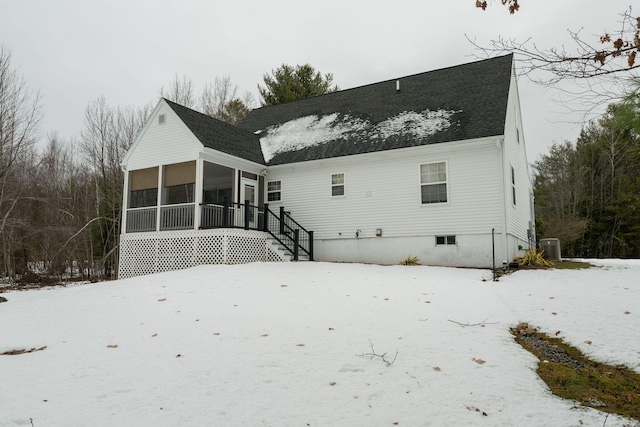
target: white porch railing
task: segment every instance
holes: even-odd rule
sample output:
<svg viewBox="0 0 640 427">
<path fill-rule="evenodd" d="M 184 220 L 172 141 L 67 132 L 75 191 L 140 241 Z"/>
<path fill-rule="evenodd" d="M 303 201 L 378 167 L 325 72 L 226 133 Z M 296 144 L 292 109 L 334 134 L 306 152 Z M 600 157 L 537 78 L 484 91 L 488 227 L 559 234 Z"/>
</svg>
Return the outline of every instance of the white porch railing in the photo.
<svg viewBox="0 0 640 427">
<path fill-rule="evenodd" d="M 200 224 L 195 225 L 195 203 L 181 204 L 160 206 L 160 220 L 159 227 L 157 227 L 157 207 L 151 207 L 127 209 L 126 218 L 126 233 L 198 229 L 223 228 L 242 228 L 258 230 L 263 230 L 263 210 L 257 206 L 232 203 L 226 206 L 218 204 L 201 204 L 200 209 Z"/>
<path fill-rule="evenodd" d="M 127 209 L 126 226 L 126 232 L 128 233 L 143 232 L 156 231 L 157 208 L 154 207 Z"/>
<path fill-rule="evenodd" d="M 194 229 L 194 216 L 195 204 L 193 203 L 186 204 L 166 205 L 161 207 L 160 231 L 171 230 L 181 230 Z"/>
<path fill-rule="evenodd" d="M 202 221 L 201 228 L 212 228 L 233 226 L 236 215 L 236 210 L 231 206 L 224 207 L 224 205 L 216 204 L 202 204 L 201 223 Z M 224 217 L 226 212 L 226 218 Z"/>
</svg>

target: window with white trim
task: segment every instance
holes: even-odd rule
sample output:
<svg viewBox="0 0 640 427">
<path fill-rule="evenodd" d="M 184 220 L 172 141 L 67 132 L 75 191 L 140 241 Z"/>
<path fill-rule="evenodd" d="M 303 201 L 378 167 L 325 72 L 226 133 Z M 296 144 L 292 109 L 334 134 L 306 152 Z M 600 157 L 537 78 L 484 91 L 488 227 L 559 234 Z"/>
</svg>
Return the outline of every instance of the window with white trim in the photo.
<svg viewBox="0 0 640 427">
<path fill-rule="evenodd" d="M 282 180 L 275 180 L 273 181 L 267 181 L 267 202 L 282 201 Z"/>
<path fill-rule="evenodd" d="M 455 245 L 456 243 L 456 236 L 454 235 L 449 235 L 447 236 L 436 236 L 436 245 Z"/>
<path fill-rule="evenodd" d="M 516 205 L 516 194 L 515 177 L 515 173 L 514 168 L 515 167 L 511 166 L 511 174 L 512 194 L 512 201 L 513 205 Z"/>
<path fill-rule="evenodd" d="M 437 162 L 420 165 L 421 202 L 422 204 L 445 203 L 448 201 L 446 162 Z"/>
<path fill-rule="evenodd" d="M 331 196 L 334 197 L 344 196 L 346 194 L 345 189 L 345 173 L 337 173 L 331 175 Z"/>
</svg>

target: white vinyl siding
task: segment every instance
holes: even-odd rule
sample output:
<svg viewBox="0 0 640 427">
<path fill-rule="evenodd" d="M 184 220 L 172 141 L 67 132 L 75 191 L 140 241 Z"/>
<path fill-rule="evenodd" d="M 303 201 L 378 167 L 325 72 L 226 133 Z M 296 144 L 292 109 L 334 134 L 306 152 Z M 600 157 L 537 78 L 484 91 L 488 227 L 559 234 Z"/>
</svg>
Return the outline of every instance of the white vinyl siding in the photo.
<svg viewBox="0 0 640 427">
<path fill-rule="evenodd" d="M 519 95 L 514 75 L 512 78 L 512 83 L 510 88 L 505 129 L 503 166 L 504 178 L 505 207 L 508 233 L 519 239 L 519 243 L 514 243 L 515 249 L 519 245 L 527 247 L 528 236 L 527 232 L 530 222 L 535 222 L 532 212 L 532 200 L 530 196 L 532 189 L 526 152 L 526 133 L 522 126 L 522 120 L 520 116 Z M 508 250 L 514 250 L 511 246 Z"/>
<path fill-rule="evenodd" d="M 355 236 L 356 230 L 361 230 L 360 238 L 375 237 L 376 229 L 382 229 L 384 237 L 449 235 L 453 229 L 459 235 L 466 234 L 489 233 L 501 224 L 501 204 L 487 201 L 496 199 L 496 194 L 500 194 L 500 177 L 498 173 L 481 173 L 490 170 L 500 170 L 494 139 L 481 144 L 443 144 L 334 159 L 329 162 L 311 162 L 269 167 L 269 177 L 275 180 L 281 179 L 287 183 L 287 197 L 284 206 L 300 224 L 309 230 L 314 230 L 316 239 L 337 239 Z M 427 210 L 419 202 L 421 195 L 419 181 L 416 176 L 421 164 L 446 161 L 448 172 L 447 187 L 449 203 L 432 203 Z M 337 165 L 348 177 L 348 197 L 335 197 L 330 204 L 318 194 L 327 194 L 330 175 L 334 174 Z"/>
<path fill-rule="evenodd" d="M 126 163 L 129 170 L 141 169 L 161 164 L 165 165 L 190 161 L 197 159 L 201 148 L 200 143 L 166 104 L 161 105 L 156 118 L 151 120 L 138 141 L 134 150 Z M 164 122 L 160 125 L 160 117 L 165 115 Z"/>
<path fill-rule="evenodd" d="M 456 243 L 456 236 L 454 235 L 448 235 L 446 236 L 436 236 L 436 245 L 455 245 Z"/>
</svg>

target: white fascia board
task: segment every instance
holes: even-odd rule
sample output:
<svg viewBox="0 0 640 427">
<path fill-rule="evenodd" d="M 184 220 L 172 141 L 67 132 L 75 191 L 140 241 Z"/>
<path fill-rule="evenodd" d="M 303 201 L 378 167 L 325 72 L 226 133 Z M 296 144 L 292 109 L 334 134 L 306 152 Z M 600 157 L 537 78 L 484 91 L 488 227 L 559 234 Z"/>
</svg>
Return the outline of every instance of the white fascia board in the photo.
<svg viewBox="0 0 640 427">
<path fill-rule="evenodd" d="M 520 130 L 520 142 L 522 145 L 524 153 L 524 159 L 527 166 L 527 172 L 528 180 L 531 184 L 531 174 L 528 167 L 529 163 L 527 157 L 526 140 L 522 115 L 520 96 L 519 93 L 518 80 L 516 70 L 515 59 L 512 68 L 512 73 L 511 82 L 509 90 L 511 92 L 508 97 L 508 104 L 507 108 L 514 108 L 516 116 L 516 125 Z M 513 102 L 515 102 L 515 106 L 509 105 Z"/>
<path fill-rule="evenodd" d="M 268 168 L 266 165 L 245 159 L 204 146 L 200 152 L 200 158 L 206 161 L 216 163 L 225 166 L 250 172 L 253 171 L 260 171 Z"/>
</svg>

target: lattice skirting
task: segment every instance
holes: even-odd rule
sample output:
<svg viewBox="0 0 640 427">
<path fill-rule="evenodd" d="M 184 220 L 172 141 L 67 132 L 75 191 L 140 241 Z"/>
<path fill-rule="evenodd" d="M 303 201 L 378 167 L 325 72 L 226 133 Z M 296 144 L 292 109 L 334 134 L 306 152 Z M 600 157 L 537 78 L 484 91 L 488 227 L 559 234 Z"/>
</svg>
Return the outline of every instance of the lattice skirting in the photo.
<svg viewBox="0 0 640 427">
<path fill-rule="evenodd" d="M 263 261 L 274 262 L 286 261 L 285 255 L 281 253 L 269 243 L 267 233 L 252 230 L 234 229 L 216 229 L 212 230 L 188 230 L 124 234 L 120 236 L 120 249 L 119 278 L 126 278 L 166 271 L 183 269 L 204 264 L 238 264 Z"/>
</svg>

